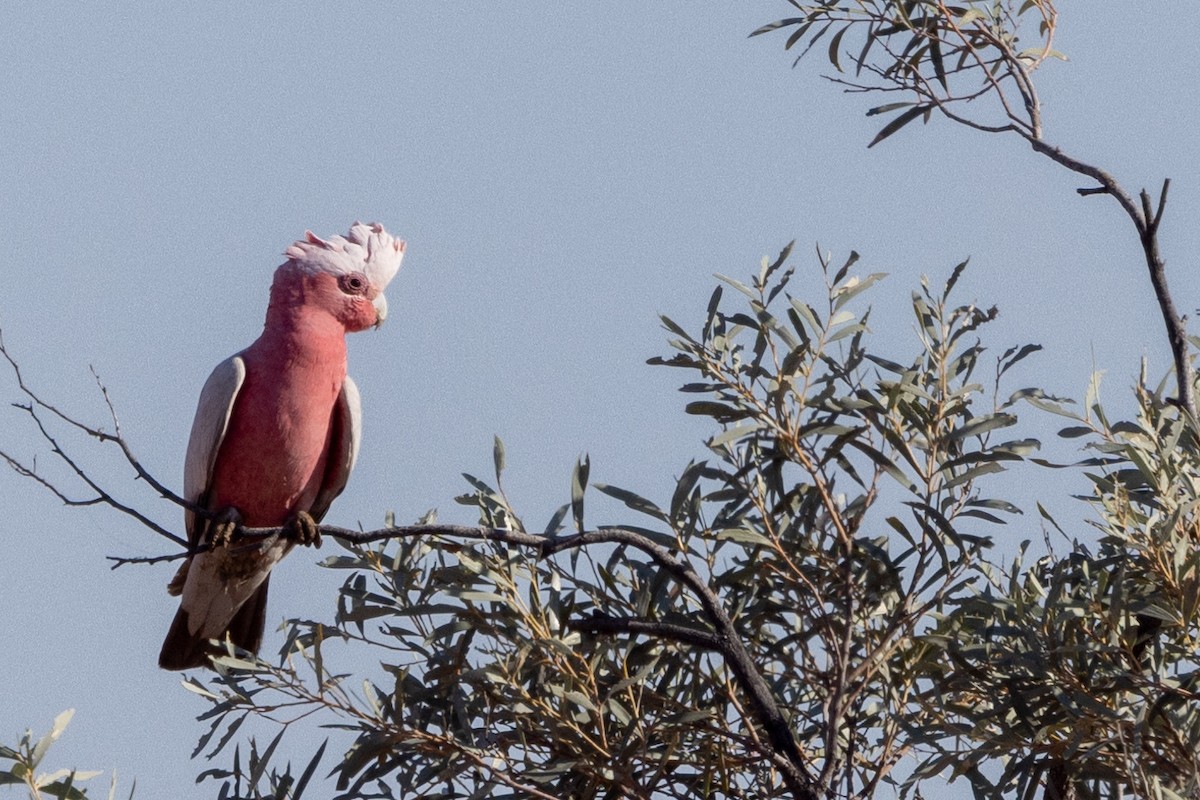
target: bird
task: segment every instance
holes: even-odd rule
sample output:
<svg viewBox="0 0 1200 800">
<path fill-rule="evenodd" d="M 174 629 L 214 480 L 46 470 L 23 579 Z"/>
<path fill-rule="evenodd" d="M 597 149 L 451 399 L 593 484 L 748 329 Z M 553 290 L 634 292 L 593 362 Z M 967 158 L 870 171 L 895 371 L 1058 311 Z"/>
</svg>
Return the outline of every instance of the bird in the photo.
<svg viewBox="0 0 1200 800">
<path fill-rule="evenodd" d="M 210 656 L 223 651 L 225 641 L 256 654 L 262 642 L 271 569 L 297 544 L 320 545 L 319 523 L 346 484 L 357 457 L 361 438 L 361 403 L 359 391 L 347 372 L 345 334 L 380 326 L 387 314 L 386 287 L 400 269 L 406 242 L 390 235 L 381 224 L 355 222 L 346 236 L 318 237 L 310 231 L 285 250 L 286 261 L 275 270 L 262 334 L 250 346 L 218 364 L 202 388 L 188 443 L 184 471 L 185 524 L 191 553 L 167 587 L 181 601 L 160 651 L 159 666 L 169 671 L 208 666 Z M 261 540 L 239 541 L 232 537 L 238 527 L 280 527 L 284 533 Z"/>
</svg>

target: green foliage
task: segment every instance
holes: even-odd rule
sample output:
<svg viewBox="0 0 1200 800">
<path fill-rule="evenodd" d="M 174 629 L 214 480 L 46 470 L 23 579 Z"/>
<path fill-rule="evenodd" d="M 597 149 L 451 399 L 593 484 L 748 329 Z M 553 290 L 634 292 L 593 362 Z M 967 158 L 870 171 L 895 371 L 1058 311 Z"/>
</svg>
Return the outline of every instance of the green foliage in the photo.
<svg viewBox="0 0 1200 800">
<path fill-rule="evenodd" d="M 628 489 L 592 481 L 586 455 L 571 472 L 568 498 L 539 533 L 529 533 L 501 486 L 507 456 L 499 439 L 494 446 L 495 483 L 465 475 L 470 491 L 458 499 L 477 513 L 480 528 L 438 526 L 434 513 L 375 545 L 348 546 L 324 566 L 347 573 L 332 623 L 293 620 L 278 665 L 232 651 L 216 661 L 217 678 L 186 685 L 213 702 L 197 753 L 223 754 L 246 718 L 267 716 L 282 726 L 267 748 L 234 749 L 232 766 L 208 770 L 200 777 L 222 781 L 222 797 L 299 798 L 323 757 L 324 745 L 296 775 L 273 760 L 289 726 L 318 713 L 346 745 L 333 771 L 341 797 L 637 797 L 871 797 L 885 786 L 914 795 L 931 779 L 966 777 L 980 797 L 1003 797 L 1090 787 L 1092 796 L 1191 797 L 1200 789 L 1200 718 L 1196 695 L 1200 592 L 1200 444 L 1191 422 L 1142 379 L 1136 420 L 1109 422 L 1094 382 L 1082 411 L 1036 388 L 1000 391 L 1009 371 L 1040 348 L 1025 344 L 989 359 L 979 337 L 996 310 L 951 302 L 965 262 L 936 290 L 925 281 L 911 299 L 916 336 L 907 357 L 878 351 L 863 302 L 882 274 L 854 275 L 857 253 L 838 266 L 817 253 L 823 296 L 818 304 L 792 293 L 791 245 L 746 283 L 722 277 L 696 333 L 664 318 L 675 354 L 652 362 L 688 372 L 686 412 L 713 420 L 707 458 L 684 466 L 669 497 L 657 502 Z M 1084 442 L 1089 457 L 1071 466 L 1090 479 L 1099 543 L 1028 560 L 1026 546 L 1007 568 L 989 562 L 990 531 L 1020 510 L 988 489 L 990 476 L 1037 453 L 1038 441 L 1012 433 L 1024 407 L 1067 418 L 1061 437 Z M 619 526 L 588 527 L 598 492 L 623 516 Z M 374 675 L 350 674 L 332 665 L 377 661 Z M 781 709 L 784 733 L 772 727 L 772 708 Z M 1043 524 L 1062 531 L 1039 505 Z"/>
<path fill-rule="evenodd" d="M 471 492 L 459 498 L 499 540 L 471 544 L 454 535 L 398 536 L 373 546 L 351 546 L 324 565 L 347 573 L 332 623 L 293 620 L 279 665 L 232 652 L 217 661 L 218 678 L 188 685 L 214 703 L 199 751 L 220 754 L 248 716 L 268 715 L 287 724 L 316 712 L 351 739 L 335 769 L 340 797 L 665 797 L 866 796 L 885 783 L 913 746 L 907 734 L 932 712 L 917 700 L 939 650 L 920 637 L 972 583 L 990 541 L 985 532 L 1018 509 L 982 491 L 984 479 L 1037 448 L 1037 442 L 1003 435 L 1018 421 L 992 394 L 1006 371 L 1036 348 L 1011 349 L 980 379 L 983 350 L 977 334 L 996 312 L 949 300 L 965 264 L 937 291 L 924 284 L 911 300 L 918 333 L 907 357 L 875 351 L 863 299 L 880 274 L 852 275 L 857 253 L 837 267 L 819 253 L 817 273 L 826 287 L 817 305 L 791 293 L 790 245 L 747 284 L 723 277 L 696 335 L 665 318 L 676 354 L 655 362 L 690 372 L 688 412 L 713 419 L 708 458 L 683 467 L 671 496 L 658 503 L 625 488 L 589 482 L 590 461 L 583 457 L 571 475 L 569 499 L 533 538 L 499 486 L 506 459 L 501 442 L 494 447 L 495 486 L 467 474 Z M 291 797 L 290 768 L 277 775 L 268 766 L 280 738 L 263 751 L 203 776 L 223 780 L 227 796 Z M 628 517 L 618 528 L 585 526 L 585 498 L 595 491 L 617 501 Z M 784 714 L 787 733 L 774 731 L 754 688 L 757 679 Z M 379 662 L 377 674 L 352 676 L 331 666 L 351 657 Z"/>
<path fill-rule="evenodd" d="M 961 123 L 989 131 L 1017 130 L 1037 137 L 1040 128 L 1030 74 L 1048 57 L 1063 58 L 1052 46 L 1057 16 L 1052 0 L 969 0 L 951 5 L 943 0 L 828 0 L 821 2 L 790 1 L 800 13 L 759 28 L 752 36 L 779 30 L 790 32 L 784 48 L 802 47 L 797 63 L 824 38 L 828 60 L 835 72 L 830 78 L 851 92 L 899 92 L 901 98 L 869 108 L 867 116 L 892 115 L 868 145 L 872 147 L 919 118 L 927 123 L 935 110 Z M 1021 23 L 1031 18 L 1037 24 L 1037 42 L 1031 47 L 1021 46 Z"/>
<path fill-rule="evenodd" d="M 14 747 L 0 745 L 0 786 L 24 786 L 31 800 L 40 800 L 44 798 L 59 798 L 63 800 L 82 800 L 96 795 L 90 795 L 84 786 L 76 786 L 77 782 L 85 782 L 102 774 L 98 771 L 80 771 L 72 769 L 59 769 L 52 772 L 37 772 L 52 745 L 60 738 L 74 715 L 74 709 L 68 709 L 57 716 L 49 732 L 36 740 L 32 731 L 27 730 Z M 112 800 L 116 797 L 116 777 L 114 772 L 107 797 Z M 132 788 L 128 797 L 133 798 Z"/>
<path fill-rule="evenodd" d="M 1097 402 L 1060 433 L 1069 439 L 1084 436 L 1095 456 L 1079 463 L 1095 489 L 1089 500 L 1101 536 L 1095 553 L 1077 541 L 1066 555 L 1048 554 L 1026 568 L 1019 559 L 1005 572 L 997 571 L 983 592 L 962 602 L 927 640 L 946 652 L 944 667 L 924 699 L 943 713 L 941 724 L 920 734 L 927 743 L 952 736 L 959 743 L 930 758 L 916 777 L 952 767 L 995 796 L 1010 791 L 1024 797 L 1055 769 L 1066 770 L 1073 781 L 1109 788 L 1126 787 L 1140 797 L 1195 797 L 1200 790 L 1200 707 L 1197 703 L 1200 585 L 1200 553 L 1196 546 L 1200 522 L 1200 456 L 1195 427 L 1143 379 L 1137 390 L 1139 415 L 1132 421 L 1110 422 Z M 982 765 L 1004 761 L 1006 767 L 994 783 L 983 777 Z"/>
</svg>

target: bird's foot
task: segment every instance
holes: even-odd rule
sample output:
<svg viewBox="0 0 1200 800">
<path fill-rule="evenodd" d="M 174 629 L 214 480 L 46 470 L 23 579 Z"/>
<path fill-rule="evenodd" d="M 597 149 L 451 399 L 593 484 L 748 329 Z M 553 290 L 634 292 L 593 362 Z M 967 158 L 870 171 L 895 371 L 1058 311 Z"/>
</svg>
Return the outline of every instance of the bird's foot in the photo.
<svg viewBox="0 0 1200 800">
<path fill-rule="evenodd" d="M 298 511 L 284 524 L 284 537 L 296 543 L 308 546 L 321 547 L 322 539 L 318 523 L 307 511 Z"/>
<path fill-rule="evenodd" d="M 235 508 L 227 507 L 214 515 L 209 524 L 209 540 L 210 550 L 230 546 L 236 531 L 242 524 L 242 519 L 240 514 Z"/>
</svg>

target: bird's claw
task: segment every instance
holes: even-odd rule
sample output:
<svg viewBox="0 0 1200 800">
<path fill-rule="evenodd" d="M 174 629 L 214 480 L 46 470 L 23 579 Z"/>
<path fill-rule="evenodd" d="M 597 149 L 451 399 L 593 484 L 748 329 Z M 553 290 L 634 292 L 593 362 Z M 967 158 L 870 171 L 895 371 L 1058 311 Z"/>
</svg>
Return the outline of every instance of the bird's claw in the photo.
<svg viewBox="0 0 1200 800">
<path fill-rule="evenodd" d="M 308 546 L 320 547 L 323 542 L 318 524 L 310 514 L 304 511 L 297 511 L 284 526 L 284 536 L 297 544 Z"/>
<path fill-rule="evenodd" d="M 234 535 L 242 522 L 240 515 L 235 508 L 230 507 L 222 510 L 212 518 L 209 527 L 209 537 L 210 549 L 215 549 L 223 547 L 229 547 L 232 543 Z"/>
</svg>

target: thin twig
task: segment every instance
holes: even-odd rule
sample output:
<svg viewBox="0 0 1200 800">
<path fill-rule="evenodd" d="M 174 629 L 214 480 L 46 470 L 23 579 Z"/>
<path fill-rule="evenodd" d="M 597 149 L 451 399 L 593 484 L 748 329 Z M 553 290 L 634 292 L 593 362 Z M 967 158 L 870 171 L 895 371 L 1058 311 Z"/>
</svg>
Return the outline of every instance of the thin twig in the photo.
<svg viewBox="0 0 1200 800">
<path fill-rule="evenodd" d="M 203 514 L 206 510 L 197 507 L 172 491 L 152 476 L 142 465 L 133 452 L 128 442 L 120 433 L 120 428 L 114 406 L 106 388 L 93 368 L 92 373 L 96 380 L 114 423 L 115 433 L 109 433 L 100 428 L 90 426 L 76 419 L 44 400 L 26 384 L 19 365 L 6 348 L 3 338 L 3 332 L 0 328 L 0 355 L 7 361 L 15 376 L 19 390 L 30 399 L 32 405 L 47 411 L 69 426 L 103 443 L 114 444 L 119 448 L 124 459 L 134 470 L 138 478 L 146 482 L 163 498 L 182 508 Z"/>
<path fill-rule="evenodd" d="M 96 497 L 85 501 L 73 501 L 41 475 L 32 467 L 26 466 L 8 454 L 0 451 L 0 455 L 9 466 L 23 476 L 31 478 L 53 493 L 68 505 L 78 506 L 103 504 L 131 517 L 149 529 L 179 545 L 187 545 L 186 541 L 165 528 L 136 509 L 121 502 L 104 489 L 61 447 L 56 439 L 48 430 L 33 405 L 17 404 L 15 407 L 26 412 L 30 416 L 42 437 L 50 446 L 51 452 L 67 465 L 83 483 L 96 493 Z"/>
</svg>

